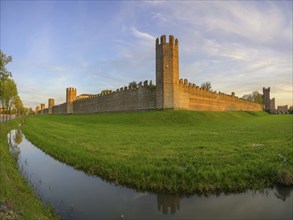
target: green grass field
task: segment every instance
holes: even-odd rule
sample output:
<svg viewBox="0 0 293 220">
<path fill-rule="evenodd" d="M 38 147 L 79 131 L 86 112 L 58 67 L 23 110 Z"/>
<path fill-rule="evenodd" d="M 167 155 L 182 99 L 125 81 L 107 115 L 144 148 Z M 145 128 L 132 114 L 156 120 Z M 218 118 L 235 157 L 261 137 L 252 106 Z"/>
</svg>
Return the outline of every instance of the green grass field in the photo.
<svg viewBox="0 0 293 220">
<path fill-rule="evenodd" d="M 134 187 L 139 190 L 145 190 L 186 193 L 220 191 L 241 191 L 247 189 L 258 189 L 272 186 L 276 184 L 293 185 L 293 179 L 292 115 L 272 115 L 262 112 L 257 113 L 247 112 L 206 112 L 184 111 L 155 111 L 150 112 L 83 115 L 49 115 L 30 117 L 25 120 L 24 132 L 28 139 L 37 146 L 56 158 L 88 173 L 100 176 L 117 183 Z"/>
<path fill-rule="evenodd" d="M 1 208 L 0 215 L 0 219 L 25 219 L 29 220 L 36 219 L 58 219 L 52 212 L 52 210 L 46 209 L 43 205 L 34 194 L 32 189 L 28 187 L 28 184 L 18 171 L 17 165 L 17 161 L 13 157 L 9 151 L 8 146 L 7 137 L 7 133 L 13 129 L 18 128 L 19 119 L 15 119 L 5 123 L 0 123 L 0 179 L 0 204 Z"/>
</svg>

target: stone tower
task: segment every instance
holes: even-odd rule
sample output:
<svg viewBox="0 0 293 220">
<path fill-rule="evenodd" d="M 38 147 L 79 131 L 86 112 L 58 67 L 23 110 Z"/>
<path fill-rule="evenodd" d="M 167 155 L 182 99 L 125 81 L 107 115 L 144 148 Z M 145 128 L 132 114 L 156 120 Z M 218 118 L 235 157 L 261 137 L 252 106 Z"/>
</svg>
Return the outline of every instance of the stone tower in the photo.
<svg viewBox="0 0 293 220">
<path fill-rule="evenodd" d="M 66 113 L 71 113 L 72 115 L 73 111 L 73 103 L 76 99 L 76 93 L 77 95 L 76 88 L 70 88 L 72 87 L 66 89 L 66 100 L 67 108 Z"/>
<path fill-rule="evenodd" d="M 35 112 L 37 115 L 38 113 L 40 109 L 40 108 L 41 107 L 37 106 L 36 105 Z"/>
<path fill-rule="evenodd" d="M 179 65 L 178 46 L 178 42 L 177 38 L 174 42 L 174 38 L 171 34 L 169 37 L 169 43 L 166 42 L 166 36 L 164 35 L 156 39 L 156 109 L 172 109 L 176 108 L 178 99 L 177 89 L 178 85 L 179 77 Z"/>
<path fill-rule="evenodd" d="M 276 113 L 275 104 L 275 98 L 272 98 L 270 101 L 270 113 L 275 114 Z"/>
<path fill-rule="evenodd" d="M 45 108 L 45 104 L 43 102 L 40 106 L 41 113 L 42 115 Z"/>
<path fill-rule="evenodd" d="M 270 98 L 270 87 L 267 88 L 267 89 L 263 87 L 263 96 L 264 110 L 270 113 L 274 114 L 276 113 L 275 104 L 275 98 L 271 99 Z"/>
<path fill-rule="evenodd" d="M 264 110 L 270 112 L 270 87 L 267 88 L 267 90 L 264 86 L 263 88 L 263 98 Z"/>
<path fill-rule="evenodd" d="M 48 101 L 48 114 L 52 114 L 52 108 L 54 105 L 54 99 L 53 98 L 49 98 Z"/>
<path fill-rule="evenodd" d="M 54 99 L 53 98 L 49 98 L 48 101 L 48 108 L 52 108 L 54 105 Z"/>
</svg>

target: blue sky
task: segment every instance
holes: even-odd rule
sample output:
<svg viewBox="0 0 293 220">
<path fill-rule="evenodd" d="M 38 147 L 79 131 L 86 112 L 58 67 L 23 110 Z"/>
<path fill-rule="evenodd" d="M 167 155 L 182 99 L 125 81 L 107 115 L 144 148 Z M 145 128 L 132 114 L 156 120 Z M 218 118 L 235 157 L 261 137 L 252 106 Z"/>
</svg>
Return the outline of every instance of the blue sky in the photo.
<svg viewBox="0 0 293 220">
<path fill-rule="evenodd" d="M 155 38 L 165 35 L 174 35 L 179 41 L 180 78 L 186 78 L 191 82 L 199 85 L 206 81 L 210 81 L 214 90 L 228 93 L 235 92 L 238 97 L 256 90 L 262 92 L 262 86 L 271 87 L 271 97 L 275 97 L 277 105 L 292 104 L 292 1 L 139 1 L 1 1 L 1 49 L 4 53 L 13 57 L 13 62 L 6 66 L 12 73 L 18 87 L 19 93 L 25 105 L 33 108 L 41 103 L 47 104 L 50 97 L 54 98 L 56 104 L 64 103 L 66 87 L 77 87 L 77 94 L 88 93 L 97 93 L 105 89 L 115 89 L 127 85 L 131 81 L 155 80 Z"/>
</svg>

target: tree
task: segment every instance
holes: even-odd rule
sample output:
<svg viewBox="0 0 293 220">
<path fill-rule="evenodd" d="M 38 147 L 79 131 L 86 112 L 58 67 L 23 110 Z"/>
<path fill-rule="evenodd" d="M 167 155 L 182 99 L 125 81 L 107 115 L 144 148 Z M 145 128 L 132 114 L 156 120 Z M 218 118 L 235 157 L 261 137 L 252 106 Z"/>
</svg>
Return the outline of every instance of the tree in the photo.
<svg viewBox="0 0 293 220">
<path fill-rule="evenodd" d="M 10 113 L 11 112 L 11 108 L 14 103 L 13 101 L 18 94 L 16 85 L 13 79 L 7 78 L 0 80 L 0 100 L 2 104 L 2 109 L 6 109 L 6 113 Z"/>
<path fill-rule="evenodd" d="M 242 98 L 247 100 L 255 102 L 259 104 L 263 104 L 263 94 L 261 94 L 257 91 L 254 91 L 250 94 L 246 94 L 242 96 Z"/>
<path fill-rule="evenodd" d="M 136 81 L 133 81 L 129 83 L 129 87 L 132 88 L 137 88 L 137 84 Z"/>
<path fill-rule="evenodd" d="M 16 95 L 13 100 L 13 105 L 16 111 L 16 114 L 19 115 L 23 114 L 24 113 L 24 109 L 23 104 L 19 96 L 17 95 Z"/>
<path fill-rule="evenodd" d="M 293 114 L 293 106 L 290 106 L 288 112 L 289 110 L 289 114 Z"/>
<path fill-rule="evenodd" d="M 113 90 L 105 89 L 107 90 L 102 90 L 101 93 L 104 94 L 112 91 Z"/>
<path fill-rule="evenodd" d="M 5 66 L 10 62 L 12 61 L 12 57 L 10 56 L 6 56 L 2 51 L 1 49 L 0 52 L 0 80 L 10 77 L 12 77 L 12 76 L 11 72 L 8 71 Z"/>
<path fill-rule="evenodd" d="M 201 88 L 207 91 L 212 91 L 212 87 L 210 82 L 208 81 L 206 82 L 205 82 L 201 84 Z"/>
</svg>

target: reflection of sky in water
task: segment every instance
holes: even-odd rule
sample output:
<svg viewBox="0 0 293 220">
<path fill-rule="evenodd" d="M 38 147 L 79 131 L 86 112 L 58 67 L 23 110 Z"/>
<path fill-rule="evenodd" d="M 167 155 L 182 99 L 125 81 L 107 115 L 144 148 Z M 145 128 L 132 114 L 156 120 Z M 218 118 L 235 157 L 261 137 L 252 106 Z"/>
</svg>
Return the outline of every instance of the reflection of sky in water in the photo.
<svg viewBox="0 0 293 220">
<path fill-rule="evenodd" d="M 224 195 L 223 193 L 206 197 L 202 195 L 195 195 L 188 197 L 178 195 L 145 193 L 137 192 L 133 189 L 117 186 L 111 183 L 105 181 L 98 177 L 86 175 L 84 172 L 76 170 L 71 167 L 57 161 L 52 158 L 34 146 L 27 140 L 23 138 L 22 142 L 18 145 L 20 152 L 18 161 L 23 173 L 29 178 L 29 182 L 35 186 L 37 192 L 43 201 L 51 203 L 64 218 L 71 219 L 103 219 L 107 218 L 114 219 L 120 219 L 123 214 L 124 219 L 133 218 L 141 218 L 156 219 L 160 218 L 177 219 L 192 219 L 201 218 L 213 219 L 217 218 L 232 219 L 292 219 L 292 191 L 293 187 L 287 188 L 276 188 L 273 190 L 264 190 L 264 192 L 256 192 L 248 191 L 245 193 Z M 18 146 L 15 144 L 15 131 L 13 131 L 10 140 L 14 149 Z"/>
</svg>

